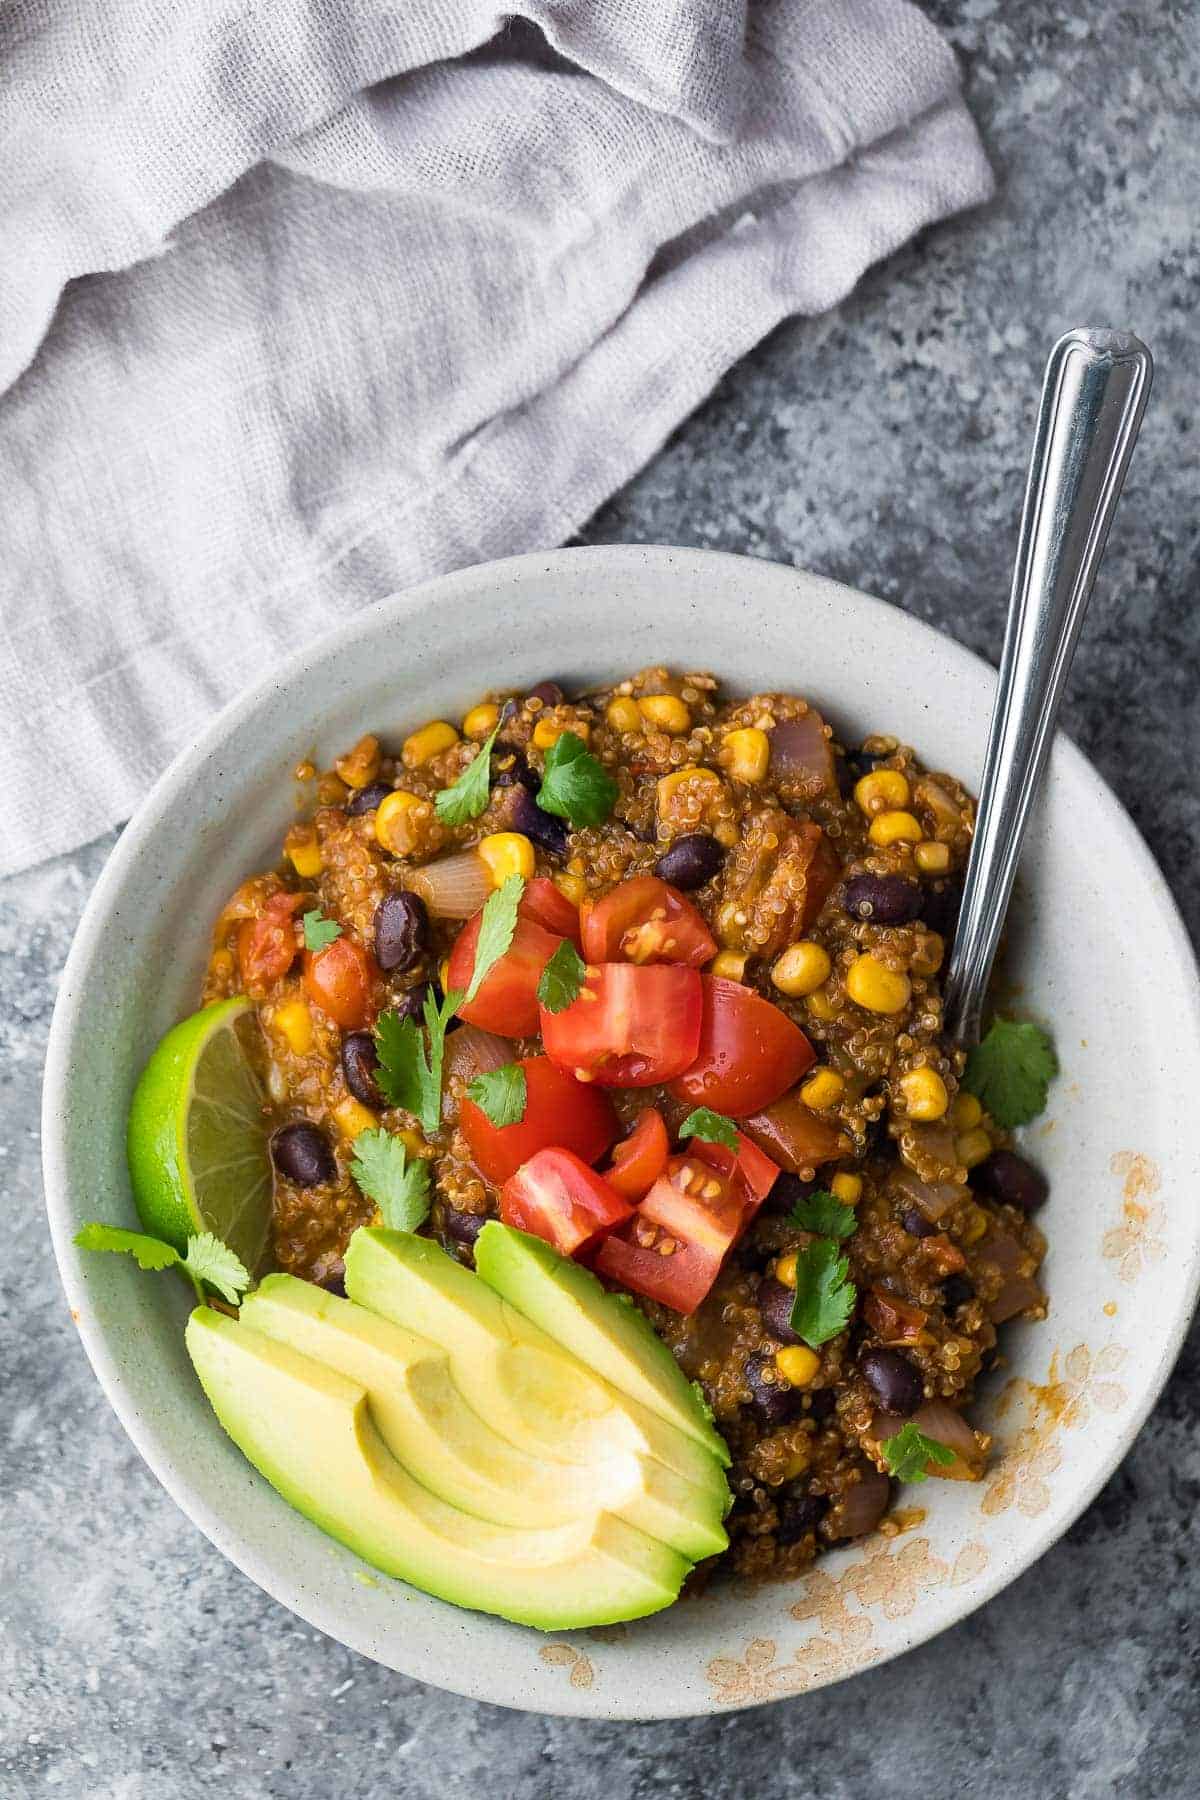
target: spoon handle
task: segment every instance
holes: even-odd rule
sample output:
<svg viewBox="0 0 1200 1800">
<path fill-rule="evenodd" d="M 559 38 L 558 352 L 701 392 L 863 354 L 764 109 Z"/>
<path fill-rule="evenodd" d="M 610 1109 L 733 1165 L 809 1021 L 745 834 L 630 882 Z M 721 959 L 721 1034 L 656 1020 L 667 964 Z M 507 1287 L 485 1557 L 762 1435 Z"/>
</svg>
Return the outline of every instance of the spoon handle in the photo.
<svg viewBox="0 0 1200 1800">
<path fill-rule="evenodd" d="M 1012 888 L 1023 836 L 1052 742 L 1056 718 L 1084 616 L 1146 404 L 1153 373 L 1151 354 L 1135 335 L 1111 330 L 1076 329 L 1059 338 L 1048 359 L 1028 477 L 1004 644 L 981 783 L 976 827 L 946 988 L 946 1023 L 949 1034 L 968 1047 L 979 1039 L 984 998 Z"/>
</svg>

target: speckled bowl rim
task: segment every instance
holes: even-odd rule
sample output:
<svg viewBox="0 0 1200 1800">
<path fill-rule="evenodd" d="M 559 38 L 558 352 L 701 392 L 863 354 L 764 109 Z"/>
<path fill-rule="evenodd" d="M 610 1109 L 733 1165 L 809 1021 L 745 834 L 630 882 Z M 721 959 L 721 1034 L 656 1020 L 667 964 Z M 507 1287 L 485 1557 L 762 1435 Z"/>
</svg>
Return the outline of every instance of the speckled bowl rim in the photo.
<svg viewBox="0 0 1200 1800">
<path fill-rule="evenodd" d="M 227 737 L 275 693 L 314 664 L 439 602 L 478 591 L 490 579 L 510 593 L 531 577 L 551 573 L 580 556 L 592 560 L 597 583 L 635 564 L 651 566 L 665 581 L 695 580 L 702 612 L 705 574 L 721 579 L 736 564 L 740 580 L 792 581 L 797 596 L 806 587 L 851 609 L 876 611 L 914 634 L 935 639 L 947 665 L 966 665 L 994 680 L 987 663 L 932 626 L 866 594 L 801 570 L 720 552 L 663 546 L 617 545 L 534 553 L 456 571 L 380 601 L 349 618 L 234 699 L 164 772 L 116 844 L 85 909 L 63 971 L 48 1043 L 42 1113 L 44 1183 L 52 1240 L 68 1304 L 96 1376 L 136 1448 L 172 1498 L 217 1548 L 273 1598 L 336 1640 L 376 1660 L 385 1660 L 330 1618 L 335 1608 L 245 1546 L 224 1516 L 200 1499 L 185 1469 L 140 1414 L 123 1387 L 121 1366 L 97 1319 L 72 1236 L 75 1225 L 68 1194 L 66 1108 L 76 1023 L 83 1004 L 86 979 L 115 916 L 114 904 L 166 811 L 186 793 L 195 801 L 193 778 Z M 1027 1520 L 1019 1549 L 958 1596 L 954 1612 L 935 1623 L 918 1615 L 893 1643 L 862 1666 L 876 1667 L 962 1621 L 1030 1568 L 1083 1512 L 1118 1466 L 1157 1400 L 1179 1353 L 1200 1293 L 1200 1219 L 1198 1215 L 1182 1298 L 1164 1328 L 1152 1374 L 1134 1395 L 1111 1453 L 1046 1521 Z M 1115 795 L 1079 750 L 1060 732 L 1053 753 L 1070 778 L 1090 783 L 1120 833 L 1119 852 L 1128 859 L 1145 900 L 1148 923 L 1167 940 L 1180 972 L 1179 988 L 1200 1070 L 1200 985 L 1192 946 L 1169 889 L 1148 847 Z M 465 1696 L 515 1708 L 602 1718 L 650 1719 L 728 1712 L 763 1701 L 762 1694 L 734 1703 L 657 1693 L 648 1707 L 608 1706 L 564 1688 L 551 1706 L 529 1702 L 519 1691 L 518 1677 L 501 1674 L 440 1684 Z M 815 1678 L 805 1692 L 860 1671 L 853 1667 Z M 419 1667 L 402 1671 L 428 1681 Z"/>
</svg>

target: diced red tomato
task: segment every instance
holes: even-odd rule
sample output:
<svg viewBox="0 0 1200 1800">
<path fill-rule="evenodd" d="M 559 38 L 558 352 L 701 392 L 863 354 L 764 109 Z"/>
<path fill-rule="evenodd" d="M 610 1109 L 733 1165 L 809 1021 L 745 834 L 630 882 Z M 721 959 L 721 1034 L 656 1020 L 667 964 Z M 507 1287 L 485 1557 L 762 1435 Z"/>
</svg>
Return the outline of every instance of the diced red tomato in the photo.
<svg viewBox="0 0 1200 1800">
<path fill-rule="evenodd" d="M 589 964 L 625 960 L 636 963 L 677 962 L 699 969 L 716 954 L 717 946 L 701 914 L 679 890 L 651 875 L 624 880 L 598 901 L 584 904 L 580 912 L 583 952 Z"/>
<path fill-rule="evenodd" d="M 703 1014 L 700 1043 L 696 1061 L 670 1084 L 674 1096 L 739 1118 L 761 1111 L 786 1092 L 817 1059 L 805 1034 L 778 1007 L 741 984 L 724 978 L 707 975 L 700 977 L 703 989 Z"/>
<path fill-rule="evenodd" d="M 512 1125 L 497 1128 L 474 1102 L 464 1097 L 458 1118 L 476 1164 L 483 1175 L 496 1186 L 502 1185 L 539 1151 L 554 1146 L 569 1150 L 590 1165 L 602 1156 L 619 1132 L 619 1121 L 605 1091 L 579 1081 L 541 1055 L 519 1061 L 526 1079 L 526 1099 L 523 1117 Z"/>
<path fill-rule="evenodd" d="M 835 1122 L 816 1113 L 803 1104 L 797 1092 L 792 1092 L 775 1101 L 763 1111 L 745 1119 L 746 1133 L 786 1171 L 807 1176 L 820 1164 L 848 1154 L 852 1144 Z"/>
<path fill-rule="evenodd" d="M 708 1163 L 729 1179 L 736 1173 L 744 1195 L 743 1230 L 748 1226 L 772 1188 L 780 1172 L 779 1166 L 745 1135 L 738 1132 L 738 1152 L 730 1151 L 726 1146 L 699 1139 L 689 1140 L 689 1152 Z"/>
<path fill-rule="evenodd" d="M 647 1108 L 640 1115 L 632 1132 L 614 1147 L 612 1166 L 605 1177 L 620 1193 L 634 1200 L 642 1198 L 654 1184 L 667 1162 L 670 1145 L 665 1123 L 657 1108 Z"/>
<path fill-rule="evenodd" d="M 589 972 L 577 1000 L 558 1014 L 541 1009 L 540 1024 L 545 1051 L 559 1065 L 606 1086 L 648 1086 L 668 1080 L 693 1064 L 700 1041 L 701 1003 L 700 976 L 692 969 L 676 964 L 642 966 L 626 963 L 603 963 Z"/>
<path fill-rule="evenodd" d="M 543 969 L 562 939 L 529 918 L 518 917 L 510 948 L 491 968 L 473 1000 L 459 1007 L 461 1017 L 485 1030 L 507 1037 L 533 1036 L 538 1031 L 539 1011 L 536 991 Z M 451 951 L 448 973 L 449 988 L 465 993 L 472 978 L 481 917 L 479 913 L 464 926 Z"/>
<path fill-rule="evenodd" d="M 528 919 L 560 937 L 569 938 L 579 949 L 581 941 L 579 909 L 548 878 L 536 877 L 527 881 L 518 910 L 519 916 Z"/>
<path fill-rule="evenodd" d="M 585 1256 L 602 1238 L 632 1217 L 631 1205 L 574 1153 L 563 1148 L 541 1149 L 502 1185 L 499 1214 L 505 1223 L 543 1238 L 565 1256 Z"/>
<path fill-rule="evenodd" d="M 688 1154 L 671 1157 L 664 1172 L 639 1206 L 636 1218 L 625 1229 L 604 1239 L 593 1265 L 603 1276 L 681 1313 L 691 1314 L 710 1291 L 730 1247 L 741 1233 L 746 1200 L 741 1182 L 726 1178 L 712 1164 Z"/>
<path fill-rule="evenodd" d="M 345 934 L 322 949 L 305 953 L 303 982 L 307 996 L 345 1030 L 358 1030 L 370 1023 L 375 1011 L 375 986 L 381 974 L 374 957 Z"/>
<path fill-rule="evenodd" d="M 291 968 L 300 945 L 294 919 L 297 912 L 312 902 L 312 895 L 277 892 L 266 901 L 260 916 L 242 921 L 236 934 L 236 951 L 243 984 L 250 993 L 262 993 Z"/>
</svg>

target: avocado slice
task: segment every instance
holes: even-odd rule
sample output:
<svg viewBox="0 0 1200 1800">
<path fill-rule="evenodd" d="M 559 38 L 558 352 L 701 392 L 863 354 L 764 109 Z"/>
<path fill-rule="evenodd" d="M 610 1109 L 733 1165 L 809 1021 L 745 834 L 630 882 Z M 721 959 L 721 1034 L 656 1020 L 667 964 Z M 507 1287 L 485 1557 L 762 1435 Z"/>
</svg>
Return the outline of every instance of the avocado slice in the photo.
<svg viewBox="0 0 1200 1800">
<path fill-rule="evenodd" d="M 577 1358 L 431 1240 L 371 1226 L 354 1232 L 345 1256 L 347 1292 L 359 1304 L 438 1343 L 448 1352 L 459 1392 L 481 1395 L 487 1381 L 487 1401 L 476 1403 L 498 1433 L 549 1461 L 595 1463 L 620 1448 L 636 1451 L 666 1465 L 716 1501 L 722 1518 L 730 1500 L 722 1467 L 706 1447 L 604 1379 L 582 1358 Z M 564 1357 L 587 1375 L 568 1389 L 555 1374 Z"/>
<path fill-rule="evenodd" d="M 675 1599 L 690 1564 L 671 1547 L 602 1511 L 565 1526 L 521 1530 L 490 1523 L 456 1509 L 421 1486 L 391 1457 L 372 1420 L 364 1388 L 344 1375 L 209 1308 L 201 1306 L 190 1316 L 185 1341 L 202 1385 L 225 1431 L 282 1497 L 321 1528 L 375 1567 L 447 1601 L 552 1632 L 631 1619 L 659 1611 Z"/>
<path fill-rule="evenodd" d="M 348 1376 L 366 1390 L 373 1421 L 387 1447 L 411 1476 L 456 1508 L 493 1522 L 519 1527 L 564 1525 L 604 1509 L 662 1540 L 693 1560 L 719 1553 L 728 1544 L 716 1498 L 653 1458 L 622 1447 L 601 1459 L 562 1465 L 505 1439 L 491 1427 L 489 1395 L 506 1371 L 486 1356 L 474 1364 L 466 1391 L 458 1387 L 444 1348 L 354 1303 L 286 1274 L 273 1274 L 243 1301 L 240 1317 L 245 1325 Z M 560 1355 L 542 1361 L 547 1384 L 592 1388 L 595 1381 L 575 1360 Z M 551 1398 L 544 1388 L 541 1401 L 560 1416 L 573 1404 L 568 1394 Z"/>
<path fill-rule="evenodd" d="M 689 1383 L 669 1349 L 635 1305 L 623 1297 L 608 1293 L 590 1271 L 562 1256 L 541 1239 L 494 1220 L 484 1225 L 475 1247 L 476 1269 L 483 1280 L 521 1313 L 608 1382 L 684 1432 L 727 1468 L 731 1456 L 697 1390 Z"/>
</svg>

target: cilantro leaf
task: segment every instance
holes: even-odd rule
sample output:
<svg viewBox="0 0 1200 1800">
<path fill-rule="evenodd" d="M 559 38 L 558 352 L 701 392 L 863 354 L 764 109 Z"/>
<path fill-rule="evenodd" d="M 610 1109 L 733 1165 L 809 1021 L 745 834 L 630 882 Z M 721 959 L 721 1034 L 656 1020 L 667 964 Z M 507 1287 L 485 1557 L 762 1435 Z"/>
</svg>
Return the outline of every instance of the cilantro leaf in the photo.
<svg viewBox="0 0 1200 1800">
<path fill-rule="evenodd" d="M 837 1244 L 826 1238 L 820 1238 L 796 1253 L 796 1286 L 791 1318 L 792 1329 L 812 1348 L 818 1348 L 842 1331 L 850 1319 L 856 1299 L 856 1288 L 850 1280 L 848 1259 L 840 1254 Z"/>
<path fill-rule="evenodd" d="M 706 1107 L 701 1107 L 692 1111 L 679 1127 L 678 1135 L 681 1140 L 690 1137 L 695 1137 L 707 1142 L 722 1145 L 736 1154 L 739 1148 L 737 1130 L 732 1120 L 720 1113 Z"/>
<path fill-rule="evenodd" d="M 318 907 L 303 914 L 303 931 L 305 947 L 311 952 L 322 950 L 343 934 L 341 925 L 324 917 L 321 911 Z"/>
<path fill-rule="evenodd" d="M 157 1271 L 180 1263 L 182 1259 L 175 1247 L 149 1235 L 103 1224 L 97 1221 L 90 1221 L 82 1227 L 73 1240 L 76 1245 L 89 1250 L 126 1253 L 132 1255 L 141 1269 Z"/>
<path fill-rule="evenodd" d="M 467 1091 L 469 1097 L 485 1114 L 494 1127 L 503 1128 L 520 1122 L 524 1116 L 527 1098 L 527 1081 L 524 1069 L 517 1063 L 513 1063 L 479 1074 L 468 1084 Z"/>
<path fill-rule="evenodd" d="M 927 1464 L 931 1461 L 940 1466 L 948 1466 L 955 1461 L 954 1453 L 944 1445 L 924 1435 L 911 1419 L 893 1436 L 880 1446 L 888 1470 L 899 1481 L 912 1483 L 924 1481 L 928 1476 Z"/>
<path fill-rule="evenodd" d="M 459 991 L 453 990 L 444 997 L 439 1008 L 431 987 L 426 994 L 423 1011 L 428 1032 L 430 1083 L 432 1101 L 429 1107 L 429 1118 L 422 1117 L 423 1127 L 430 1136 L 439 1128 L 441 1121 L 441 1100 L 446 1029 L 465 996 Z"/>
<path fill-rule="evenodd" d="M 542 783 L 536 797 L 538 805 L 551 814 L 567 819 L 574 829 L 601 824 L 609 815 L 619 793 L 618 784 L 587 749 L 583 739 L 573 732 L 564 731 L 546 753 Z"/>
<path fill-rule="evenodd" d="M 1042 1028 L 1032 1023 L 997 1018 L 979 1045 L 970 1052 L 962 1084 L 975 1095 L 997 1123 L 1007 1130 L 1027 1123 L 1045 1109 L 1049 1082 L 1058 1074 L 1058 1063 L 1051 1039 Z"/>
<path fill-rule="evenodd" d="M 574 1002 L 583 984 L 587 966 L 572 942 L 564 938 L 546 963 L 537 987 L 537 999 L 546 1011 L 556 1015 Z"/>
<path fill-rule="evenodd" d="M 460 826 L 478 817 L 486 810 L 490 796 L 490 770 L 492 749 L 503 722 L 503 715 L 481 746 L 478 753 L 451 785 L 436 794 L 434 802 L 437 815 L 447 825 Z"/>
<path fill-rule="evenodd" d="M 241 1292 L 251 1286 L 251 1278 L 241 1261 L 224 1243 L 208 1231 L 188 1237 L 186 1254 L 181 1256 L 174 1246 L 149 1235 L 92 1221 L 85 1224 L 75 1236 L 74 1243 L 85 1249 L 131 1254 L 142 1269 L 156 1271 L 177 1265 L 191 1280 L 199 1302 L 204 1303 L 206 1299 L 203 1283 L 208 1282 L 232 1305 L 239 1305 Z"/>
<path fill-rule="evenodd" d="M 241 1294 L 251 1286 L 251 1278 L 242 1262 L 232 1250 L 212 1233 L 207 1231 L 189 1237 L 186 1256 L 182 1260 L 182 1266 L 193 1282 L 204 1281 L 214 1288 L 233 1306 L 240 1304 Z"/>
<path fill-rule="evenodd" d="M 362 1131 L 355 1140 L 350 1172 L 364 1194 L 378 1205 L 385 1225 L 396 1231 L 414 1232 L 428 1216 L 431 1203 L 429 1164 L 426 1158 L 416 1158 L 409 1162 L 405 1145 L 399 1137 L 382 1129 Z"/>
<path fill-rule="evenodd" d="M 387 1102 L 417 1116 L 425 1132 L 431 1136 L 441 1126 L 441 1095 L 446 1027 L 464 996 L 456 991 L 446 996 L 440 1007 L 429 989 L 424 1002 L 425 1033 L 413 1018 L 402 1018 L 391 1012 L 380 1015 L 375 1024 L 375 1039 L 379 1057 L 375 1078 Z"/>
<path fill-rule="evenodd" d="M 491 968 L 510 948 L 515 930 L 520 902 L 524 894 L 525 880 L 520 874 L 509 875 L 500 888 L 489 895 L 482 911 L 472 974 L 465 997 L 468 1002 L 474 999 Z"/>
<path fill-rule="evenodd" d="M 853 1208 L 838 1201 L 832 1193 L 818 1189 L 795 1202 L 786 1223 L 827 1238 L 845 1240 L 857 1229 L 857 1219 Z"/>
</svg>

